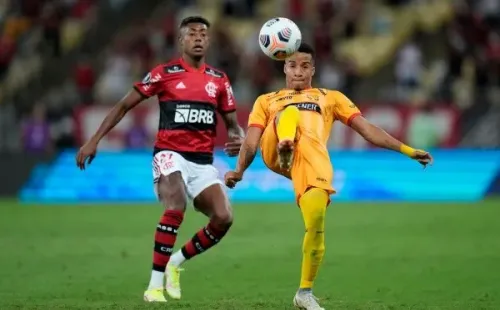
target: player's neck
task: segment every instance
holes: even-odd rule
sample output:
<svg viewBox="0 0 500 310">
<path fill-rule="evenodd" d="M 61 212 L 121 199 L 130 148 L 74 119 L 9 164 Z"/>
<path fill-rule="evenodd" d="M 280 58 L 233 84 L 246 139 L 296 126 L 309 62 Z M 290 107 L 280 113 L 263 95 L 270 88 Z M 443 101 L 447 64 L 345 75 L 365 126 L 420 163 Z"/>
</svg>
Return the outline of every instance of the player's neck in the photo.
<svg viewBox="0 0 500 310">
<path fill-rule="evenodd" d="M 285 91 L 286 90 L 301 91 L 309 89 L 313 88 L 312 87 L 312 85 L 308 85 L 303 87 L 297 88 L 291 87 L 290 85 L 286 85 Z"/>
<path fill-rule="evenodd" d="M 191 67 L 196 69 L 200 69 L 204 64 L 204 57 L 196 58 L 191 57 L 185 54 L 183 54 L 182 57 L 183 61 Z"/>
</svg>

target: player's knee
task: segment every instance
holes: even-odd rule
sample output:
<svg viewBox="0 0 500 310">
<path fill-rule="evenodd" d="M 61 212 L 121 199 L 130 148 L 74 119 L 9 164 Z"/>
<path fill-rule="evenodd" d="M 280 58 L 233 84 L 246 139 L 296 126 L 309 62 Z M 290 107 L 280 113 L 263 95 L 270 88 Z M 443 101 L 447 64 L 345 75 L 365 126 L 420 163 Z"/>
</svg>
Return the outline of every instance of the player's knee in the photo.
<svg viewBox="0 0 500 310">
<path fill-rule="evenodd" d="M 328 202 L 328 194 L 325 190 L 317 188 L 311 188 L 302 196 L 299 202 L 308 229 L 316 229 L 323 230 L 327 206 Z"/>
<path fill-rule="evenodd" d="M 161 176 L 159 182 L 159 193 L 160 199 L 165 208 L 171 210 L 180 210 L 185 211 L 187 203 L 187 198 L 183 181 L 181 174 L 177 172 L 175 172 L 167 176 Z"/>
<path fill-rule="evenodd" d="M 287 106 L 283 111 L 283 113 L 298 115 L 299 115 L 300 110 L 299 112 L 299 110 L 296 106 L 290 105 L 291 106 Z"/>
<path fill-rule="evenodd" d="M 284 109 L 276 114 L 275 120 L 275 124 L 276 126 L 278 125 L 280 120 L 282 117 L 291 118 L 298 120 L 300 116 L 300 110 L 295 106 L 291 105 L 289 106 L 288 106 Z"/>
<path fill-rule="evenodd" d="M 228 208 L 221 208 L 220 210 L 216 210 L 212 215 L 211 218 L 211 222 L 215 225 L 222 230 L 222 229 L 226 230 L 230 228 L 232 226 L 233 220 L 233 213 L 231 207 L 226 207 Z"/>
</svg>

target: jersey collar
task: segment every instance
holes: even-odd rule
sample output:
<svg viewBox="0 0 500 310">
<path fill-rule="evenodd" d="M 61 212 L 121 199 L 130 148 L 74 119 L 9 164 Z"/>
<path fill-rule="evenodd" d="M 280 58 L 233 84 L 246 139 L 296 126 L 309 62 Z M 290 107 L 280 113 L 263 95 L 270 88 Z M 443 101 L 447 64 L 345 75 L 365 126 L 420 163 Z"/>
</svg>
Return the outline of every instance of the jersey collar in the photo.
<svg viewBox="0 0 500 310">
<path fill-rule="evenodd" d="M 206 66 L 205 62 L 200 68 L 194 68 L 190 66 L 187 62 L 186 63 L 182 57 L 179 60 L 182 67 L 188 72 L 195 72 L 204 73 L 206 69 Z"/>
</svg>

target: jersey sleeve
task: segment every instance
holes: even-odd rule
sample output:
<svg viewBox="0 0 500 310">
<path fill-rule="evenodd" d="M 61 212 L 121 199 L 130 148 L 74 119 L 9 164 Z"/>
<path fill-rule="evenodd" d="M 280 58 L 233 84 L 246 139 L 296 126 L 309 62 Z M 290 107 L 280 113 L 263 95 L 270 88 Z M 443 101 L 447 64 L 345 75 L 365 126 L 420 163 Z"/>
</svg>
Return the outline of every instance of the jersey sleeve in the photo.
<svg viewBox="0 0 500 310">
<path fill-rule="evenodd" d="M 234 112 L 236 109 L 236 103 L 234 95 L 231 84 L 227 76 L 225 74 L 223 78 L 223 79 L 221 92 L 220 92 L 218 100 L 218 108 L 219 112 L 223 113 L 227 113 Z"/>
<path fill-rule="evenodd" d="M 336 119 L 340 120 L 344 125 L 350 126 L 353 119 L 357 116 L 361 115 L 361 112 L 355 104 L 346 96 L 340 92 L 336 91 L 332 92 L 333 110 L 334 115 Z"/>
<path fill-rule="evenodd" d="M 162 91 L 164 72 L 163 71 L 163 66 L 157 66 L 150 71 L 143 79 L 142 81 L 134 83 L 134 89 L 140 93 L 143 97 L 148 98 L 154 96 L 158 94 Z"/>
<path fill-rule="evenodd" d="M 258 97 L 254 104 L 251 112 L 249 116 L 248 125 L 248 127 L 258 127 L 263 129 L 267 126 L 269 115 L 269 114 L 265 106 L 266 102 L 266 100 L 264 96 L 259 96 L 261 97 Z"/>
</svg>

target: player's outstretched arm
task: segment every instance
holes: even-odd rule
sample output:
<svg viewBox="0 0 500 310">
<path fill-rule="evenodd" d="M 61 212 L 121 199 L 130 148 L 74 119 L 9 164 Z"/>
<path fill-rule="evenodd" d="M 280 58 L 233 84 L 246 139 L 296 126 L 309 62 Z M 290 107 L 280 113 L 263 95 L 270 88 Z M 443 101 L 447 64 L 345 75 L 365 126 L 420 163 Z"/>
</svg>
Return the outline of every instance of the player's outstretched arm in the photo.
<svg viewBox="0 0 500 310">
<path fill-rule="evenodd" d="M 247 133 L 241 147 L 238 158 L 236 170 L 230 171 L 225 174 L 225 184 L 230 188 L 234 188 L 237 182 L 241 181 L 244 173 L 251 164 L 255 158 L 263 131 L 263 129 L 255 126 L 248 127 Z"/>
<path fill-rule="evenodd" d="M 414 149 L 406 145 L 390 135 L 382 129 L 374 125 L 361 116 L 356 116 L 351 123 L 351 127 L 357 132 L 366 140 L 376 146 L 400 152 L 417 161 L 425 167 L 429 164 L 432 164 L 433 160 L 432 156 L 427 152 L 422 150 Z"/>
<path fill-rule="evenodd" d="M 76 157 L 76 164 L 82 170 L 84 170 L 87 158 L 90 165 L 96 154 L 98 144 L 101 139 L 118 124 L 125 115 L 130 110 L 140 103 L 145 98 L 137 90 L 133 89 L 118 102 L 107 115 L 96 132 L 80 149 Z"/>
<path fill-rule="evenodd" d="M 231 112 L 222 114 L 223 119 L 228 133 L 229 141 L 225 144 L 225 148 L 224 150 L 227 155 L 232 157 L 238 155 L 245 135 L 244 130 L 240 126 L 237 119 L 237 115 L 235 111 Z"/>
</svg>

